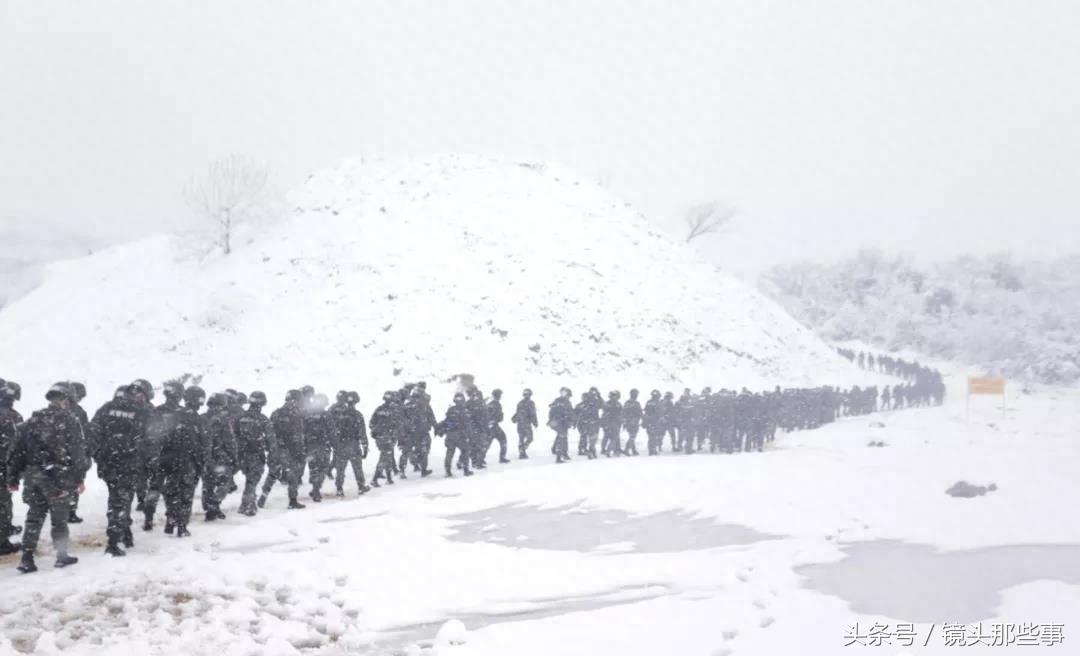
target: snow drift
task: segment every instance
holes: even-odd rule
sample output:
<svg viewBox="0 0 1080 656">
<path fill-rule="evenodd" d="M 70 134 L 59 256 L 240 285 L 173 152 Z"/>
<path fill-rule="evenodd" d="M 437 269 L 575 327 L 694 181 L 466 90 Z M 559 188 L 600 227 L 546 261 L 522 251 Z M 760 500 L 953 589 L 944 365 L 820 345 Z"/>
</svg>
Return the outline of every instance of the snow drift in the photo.
<svg viewBox="0 0 1080 656">
<path fill-rule="evenodd" d="M 86 379 L 99 385 L 96 397 L 137 376 L 159 381 L 187 373 L 205 377 L 205 387 L 265 388 L 277 401 L 286 388 L 309 382 L 323 388 L 348 387 L 369 395 L 407 380 L 450 382 L 456 373 L 476 373 L 484 387 L 531 385 L 544 397 L 558 385 L 651 386 L 813 384 L 850 379 L 852 370 L 831 349 L 771 301 L 697 257 L 693 250 L 654 230 L 643 216 L 607 191 L 553 166 L 458 156 L 392 163 L 351 160 L 313 175 L 289 198 L 294 215 L 278 224 L 239 235 L 233 255 L 197 255 L 180 237 L 158 236 L 49 266 L 41 286 L 0 312 L 0 340 L 7 346 L 1 375 L 37 386 L 62 378 Z"/>
</svg>

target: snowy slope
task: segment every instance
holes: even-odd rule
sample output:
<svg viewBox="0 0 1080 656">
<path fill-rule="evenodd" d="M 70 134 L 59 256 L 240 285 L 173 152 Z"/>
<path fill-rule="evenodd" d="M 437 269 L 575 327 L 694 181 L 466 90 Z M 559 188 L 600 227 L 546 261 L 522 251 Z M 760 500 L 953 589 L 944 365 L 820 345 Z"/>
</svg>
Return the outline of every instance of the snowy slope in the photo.
<svg viewBox="0 0 1080 656">
<path fill-rule="evenodd" d="M 286 388 L 310 382 L 322 388 L 348 386 L 368 397 L 405 380 L 447 381 L 461 371 L 477 374 L 485 387 L 525 385 L 630 386 L 819 384 L 858 377 L 826 345 L 753 289 L 724 275 L 685 246 L 653 230 L 646 219 L 606 191 L 556 167 L 449 155 L 401 163 L 351 161 L 313 175 L 290 199 L 295 214 L 279 225 L 241 235 L 233 255 L 201 255 L 177 237 L 159 236 L 51 266 L 41 287 L 0 313 L 0 342 L 20 345 L 3 363 L 3 376 L 42 385 L 58 378 L 87 378 L 106 387 L 141 375 L 155 382 L 184 373 L 205 375 L 208 388 L 265 386 L 275 402 Z"/>
</svg>

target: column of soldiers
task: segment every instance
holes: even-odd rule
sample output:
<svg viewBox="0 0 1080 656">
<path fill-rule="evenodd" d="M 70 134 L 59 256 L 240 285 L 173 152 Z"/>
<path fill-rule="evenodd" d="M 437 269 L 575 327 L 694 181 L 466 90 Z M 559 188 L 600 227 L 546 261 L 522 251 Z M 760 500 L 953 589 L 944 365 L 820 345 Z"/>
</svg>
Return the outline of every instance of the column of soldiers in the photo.
<svg viewBox="0 0 1080 656">
<path fill-rule="evenodd" d="M 858 352 L 851 349 L 837 348 L 840 354 L 861 368 L 903 379 L 905 383 L 884 387 L 880 394 L 880 410 L 902 409 L 909 407 L 923 407 L 943 404 L 946 389 L 941 373 L 917 362 L 910 362 L 882 354 L 875 357 L 872 353 Z M 862 414 L 867 404 L 866 398 L 860 398 L 856 386 L 854 397 L 845 407 L 845 414 Z M 874 387 L 875 402 L 878 396 Z"/>
<path fill-rule="evenodd" d="M 229 494 L 240 491 L 239 514 L 254 516 L 265 505 L 276 482 L 286 486 L 289 509 L 304 509 L 299 497 L 306 470 L 310 501 L 321 502 L 323 487 L 332 480 L 337 497 L 343 497 L 350 466 L 359 496 L 413 472 L 424 478 L 433 473 L 429 461 L 433 433 L 445 438 L 444 475 L 453 478 L 455 468 L 467 476 L 487 467 L 486 456 L 497 441 L 500 463 L 509 463 L 501 389 L 493 390 L 489 399 L 470 381 L 438 421 L 423 381 L 385 392 L 369 423 L 357 408 L 360 399 L 356 391 L 338 391 L 334 405 L 310 386 L 289 390 L 281 407 L 266 415 L 267 395 L 259 390 L 247 395 L 232 389 L 208 395 L 202 388 L 169 381 L 162 386 L 163 403 L 154 406 L 155 390 L 145 378 L 120 387 L 90 420 L 79 404 L 87 392 L 81 383 L 57 382 L 46 393 L 47 406 L 24 421 L 13 405 L 22 397 L 19 385 L 0 379 L 0 510 L 0 555 L 22 552 L 19 572 L 36 572 L 34 556 L 46 514 L 50 517 L 57 568 L 78 562 L 68 551 L 68 524 L 82 521 L 75 510 L 92 462 L 108 491 L 105 553 L 121 558 L 134 544 L 132 511 L 142 516 L 142 531 L 153 531 L 159 502 L 164 503 L 164 533 L 188 538 L 196 488 L 201 484 L 201 504 L 206 522 L 226 519 L 222 504 Z M 548 409 L 547 425 L 556 434 L 551 450 L 558 464 L 570 461 L 570 430 L 577 430 L 577 455 L 585 458 L 636 456 L 638 431 L 644 430 L 646 453 L 656 456 L 666 449 L 680 453 L 761 451 L 780 429 L 788 432 L 817 428 L 841 416 L 878 410 L 877 388 L 843 390 L 825 387 L 760 392 L 702 389 L 698 395 L 685 388 L 677 401 L 672 393 L 653 389 L 643 407 L 634 388 L 623 403 L 619 391 L 609 392 L 606 402 L 594 386 L 574 405 L 571 389 L 563 387 Z M 945 390 L 939 373 L 924 367 L 889 359 L 890 372 L 903 372 L 907 383 L 882 391 L 881 409 L 940 403 Z M 539 418 L 531 389 L 525 389 L 510 418 L 516 428 L 518 459 L 527 459 Z M 25 531 L 13 525 L 11 494 L 21 489 L 28 508 Z M 369 487 L 363 468 L 372 439 L 379 455 Z M 23 532 L 21 546 L 9 539 Z"/>
</svg>

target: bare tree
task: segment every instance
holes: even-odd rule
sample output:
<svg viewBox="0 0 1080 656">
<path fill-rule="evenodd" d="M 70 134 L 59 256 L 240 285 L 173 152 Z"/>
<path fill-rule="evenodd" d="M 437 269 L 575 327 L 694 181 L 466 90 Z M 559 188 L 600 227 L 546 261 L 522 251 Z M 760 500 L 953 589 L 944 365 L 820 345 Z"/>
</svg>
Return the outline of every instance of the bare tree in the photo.
<svg viewBox="0 0 1080 656">
<path fill-rule="evenodd" d="M 697 237 L 717 231 L 735 215 L 735 209 L 717 201 L 713 201 L 689 208 L 684 217 L 688 232 L 685 242 L 688 243 Z"/>
<path fill-rule="evenodd" d="M 230 254 L 232 236 L 238 224 L 256 218 L 262 209 L 262 202 L 269 176 L 269 168 L 249 158 L 238 155 L 232 155 L 211 162 L 205 174 L 193 178 L 184 189 L 184 196 L 189 206 L 202 218 L 214 224 L 219 243 L 225 254 Z"/>
</svg>

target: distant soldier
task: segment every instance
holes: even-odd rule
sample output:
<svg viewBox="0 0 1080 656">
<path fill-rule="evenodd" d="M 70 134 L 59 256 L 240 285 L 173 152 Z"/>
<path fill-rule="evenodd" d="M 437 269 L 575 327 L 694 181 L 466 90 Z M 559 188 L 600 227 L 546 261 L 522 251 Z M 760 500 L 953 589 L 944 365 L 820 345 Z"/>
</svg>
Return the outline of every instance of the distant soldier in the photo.
<svg viewBox="0 0 1080 656">
<path fill-rule="evenodd" d="M 156 471 L 160 445 L 154 441 L 153 437 L 148 431 L 144 431 L 137 444 L 137 466 L 134 485 L 135 489 L 136 510 L 141 513 L 145 511 L 145 497 L 151 481 Z M 133 399 L 141 405 L 146 412 L 147 422 L 147 428 L 155 409 L 152 402 L 155 396 L 152 384 L 145 379 L 140 378 L 133 382 L 129 393 Z"/>
<path fill-rule="evenodd" d="M 571 460 L 568 454 L 568 434 L 574 423 L 574 409 L 571 401 L 572 393 L 570 389 L 565 387 L 560 389 L 560 395 L 549 406 L 547 425 L 557 433 L 552 448 L 552 454 L 556 456 L 556 462 L 560 463 Z"/>
<path fill-rule="evenodd" d="M 533 439 L 533 429 L 538 427 L 538 421 L 535 403 L 532 399 L 532 389 L 524 389 L 523 397 L 518 403 L 511 420 L 516 426 L 519 439 L 519 459 L 528 459 L 527 450 Z"/>
<path fill-rule="evenodd" d="M 436 423 L 427 395 L 420 386 L 416 386 L 411 389 L 403 407 L 405 425 L 404 429 L 407 434 L 407 449 L 403 444 L 400 464 L 400 469 L 404 471 L 407 460 L 411 460 L 415 470 L 419 471 L 422 477 L 428 477 L 432 472 L 428 466 L 428 460 L 431 442 L 431 431 Z"/>
<path fill-rule="evenodd" d="M 507 457 L 508 444 L 506 435 L 501 426 L 504 416 L 501 401 L 502 392 L 499 388 L 492 391 L 492 399 L 488 402 L 486 416 L 488 428 L 489 444 L 491 440 L 497 441 L 500 446 L 500 451 L 499 462 L 503 464 L 511 462 Z"/>
<path fill-rule="evenodd" d="M 482 394 L 476 386 L 471 386 L 466 392 L 466 407 L 469 413 L 468 434 L 469 449 L 467 453 L 471 454 L 473 466 L 477 469 L 486 469 L 486 451 L 489 444 L 488 433 L 489 422 L 487 415 L 487 406 Z M 461 464 L 459 459 L 459 469 Z"/>
<path fill-rule="evenodd" d="M 603 441 L 601 450 L 605 457 L 622 456 L 621 434 L 622 424 L 622 405 L 619 400 L 621 394 L 617 391 L 611 391 L 607 402 L 602 406 L 602 415 L 600 421 L 603 432 Z"/>
<path fill-rule="evenodd" d="M 373 478 L 372 486 L 380 487 L 379 480 L 385 477 L 388 484 L 393 484 L 394 454 L 394 448 L 401 425 L 399 410 L 395 406 L 395 392 L 388 391 L 383 394 L 383 402 L 372 415 L 370 422 L 371 435 L 375 441 L 380 454 Z"/>
<path fill-rule="evenodd" d="M 445 449 L 444 468 L 446 477 L 453 477 L 453 460 L 455 451 L 459 451 L 459 459 L 465 476 L 472 476 L 469 453 L 468 438 L 470 431 L 469 422 L 471 421 L 465 395 L 459 392 L 453 396 L 453 405 L 448 408 L 444 420 L 436 426 L 436 434 L 445 436 Z"/>
<path fill-rule="evenodd" d="M 147 475 L 145 482 L 147 487 L 143 497 L 142 510 L 144 516 L 143 531 L 151 531 L 154 526 L 153 520 L 164 483 L 160 459 L 164 440 L 178 427 L 183 410 L 181 403 L 184 390 L 183 385 L 177 382 L 166 382 L 163 387 L 165 402 L 151 412 L 146 438 L 143 445 L 144 455 L 140 463 L 141 471 Z"/>
<path fill-rule="evenodd" d="M 643 425 L 648 437 L 648 455 L 658 455 L 664 432 L 664 408 L 659 390 L 653 390 L 644 408 Z"/>
<path fill-rule="evenodd" d="M 87 392 L 84 384 L 80 382 L 69 382 L 74 394 L 70 407 L 70 411 L 74 414 L 79 421 L 83 433 L 84 445 L 84 452 L 86 448 L 85 441 L 89 432 L 89 418 L 85 410 L 81 405 L 82 400 L 86 397 Z M 78 524 L 84 521 L 77 513 L 80 494 L 71 494 L 72 506 L 68 521 L 69 524 Z M 89 459 L 87 463 L 89 466 Z"/>
<path fill-rule="evenodd" d="M 598 402 L 591 389 L 589 393 L 582 394 L 580 403 L 574 408 L 574 419 L 579 435 L 579 450 L 581 455 L 586 455 L 590 460 L 597 458 L 596 443 L 598 439 L 600 422 L 600 411 L 602 403 Z M 600 394 L 597 390 L 596 395 Z"/>
<path fill-rule="evenodd" d="M 20 544 L 10 542 L 9 538 L 17 534 L 13 525 L 13 510 L 12 497 L 9 490 L 6 470 L 9 454 L 13 448 L 18 434 L 18 428 L 23 422 L 22 416 L 13 407 L 17 394 L 16 389 L 8 383 L 0 383 L 0 556 L 10 555 L 19 552 Z"/>
<path fill-rule="evenodd" d="M 208 457 L 202 419 L 198 413 L 206 398 L 205 393 L 198 385 L 186 388 L 182 395 L 184 406 L 177 418 L 178 422 L 174 430 L 166 433 L 162 442 L 159 465 L 161 473 L 166 512 L 165 534 L 171 534 L 175 531 L 178 538 L 191 536 L 188 527 L 192 511 L 194 492 Z"/>
<path fill-rule="evenodd" d="M 7 459 L 5 484 L 9 492 L 18 492 L 21 480 L 26 484 L 22 497 L 29 507 L 26 519 L 26 528 L 22 544 L 23 555 L 18 570 L 24 574 L 37 571 L 34 556 L 46 514 L 50 515 L 52 540 L 56 556 L 55 567 L 64 567 L 77 563 L 78 559 L 69 555 L 69 535 L 67 522 L 70 512 L 70 494 L 83 491 L 82 475 L 88 468 L 81 427 L 69 410 L 69 405 L 74 396 L 69 386 L 57 382 L 45 394 L 49 404 L 45 409 L 35 412 L 25 424 L 21 424 Z"/>
<path fill-rule="evenodd" d="M 257 513 L 256 496 L 258 486 L 266 467 L 267 453 L 272 450 L 271 445 L 274 440 L 272 422 L 263 412 L 268 399 L 263 391 L 253 391 L 249 397 L 249 407 L 237 420 L 238 453 L 240 470 L 244 476 L 244 485 L 239 512 L 247 516 L 253 516 Z"/>
<path fill-rule="evenodd" d="M 638 400 L 638 389 L 631 389 L 629 393 L 629 398 L 623 406 L 623 425 L 628 435 L 628 439 L 624 451 L 625 455 L 639 455 L 636 446 L 636 438 L 639 431 L 641 421 L 643 416 L 642 407 Z"/>
<path fill-rule="evenodd" d="M 207 446 L 207 460 L 202 474 L 203 500 L 206 521 L 213 521 L 227 518 L 221 509 L 221 504 L 234 483 L 233 477 L 239 466 L 239 458 L 236 435 L 234 431 L 232 413 L 227 395 L 221 393 L 213 393 L 207 403 L 207 413 L 204 419 L 205 438 Z"/>
<path fill-rule="evenodd" d="M 663 438 L 666 433 L 669 437 L 673 451 L 677 450 L 677 433 L 675 405 L 673 392 L 667 391 L 664 395 L 661 405 L 662 413 L 660 438 L 656 448 L 658 452 L 663 450 Z"/>
<path fill-rule="evenodd" d="M 287 391 L 284 405 L 272 413 L 270 417 L 274 439 L 270 445 L 271 449 L 269 456 L 270 467 L 262 488 L 262 493 L 257 502 L 258 507 L 264 507 L 274 482 L 280 480 L 286 483 L 288 489 L 289 509 L 302 509 L 306 506 L 298 501 L 298 491 L 306 465 L 307 449 L 305 444 L 304 399 L 301 391 L 296 389 Z"/>
<path fill-rule="evenodd" d="M 107 553 L 115 557 L 126 555 L 121 547 L 132 548 L 134 544 L 131 528 L 131 509 L 138 478 L 142 475 L 138 451 L 145 438 L 150 416 L 148 405 L 143 387 L 133 384 L 121 390 L 96 412 L 92 421 L 89 441 L 89 449 L 97 466 L 97 474 L 106 484 L 108 491 L 107 530 Z"/>
<path fill-rule="evenodd" d="M 695 403 L 690 389 L 686 388 L 674 406 L 672 420 L 677 433 L 676 437 L 672 441 L 672 452 L 678 452 L 686 448 L 687 443 L 693 444 L 696 425 L 695 420 Z"/>
<path fill-rule="evenodd" d="M 359 401 L 359 395 L 355 392 L 342 391 L 338 393 L 337 402 L 330 409 L 329 413 L 336 426 L 335 434 L 337 439 L 333 450 L 334 461 L 336 496 L 345 497 L 344 486 L 348 466 L 352 466 L 353 471 L 358 488 L 358 494 L 362 495 L 369 491 L 370 487 L 366 485 L 362 462 L 367 456 L 369 445 L 365 420 L 363 415 L 355 408 Z"/>
<path fill-rule="evenodd" d="M 326 411 L 328 400 L 324 394 L 315 394 L 311 400 L 305 420 L 305 443 L 307 447 L 309 460 L 308 466 L 311 489 L 309 496 L 314 502 L 322 502 L 321 490 L 322 486 L 328 476 L 331 463 L 331 452 L 333 445 L 337 440 L 335 433 L 335 426 L 330 416 Z"/>
<path fill-rule="evenodd" d="M 881 395 L 881 410 L 883 411 L 891 409 L 891 393 L 890 388 L 887 384 L 883 389 Z"/>
</svg>

